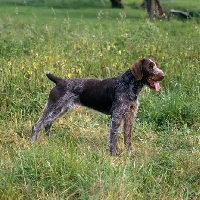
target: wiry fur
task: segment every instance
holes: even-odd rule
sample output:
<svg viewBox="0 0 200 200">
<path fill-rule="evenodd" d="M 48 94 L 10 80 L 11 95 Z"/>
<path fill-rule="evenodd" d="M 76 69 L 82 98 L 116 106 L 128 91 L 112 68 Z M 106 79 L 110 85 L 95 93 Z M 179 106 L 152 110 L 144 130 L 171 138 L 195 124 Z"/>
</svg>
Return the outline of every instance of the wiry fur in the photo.
<svg viewBox="0 0 200 200">
<path fill-rule="evenodd" d="M 92 79 L 82 79 L 78 78 L 72 79 L 63 79 L 55 76 L 47 71 L 46 76 L 57 85 L 50 91 L 49 98 L 45 107 L 42 115 L 37 122 L 32 128 L 31 143 L 35 142 L 39 136 L 39 132 L 44 126 L 47 135 L 50 135 L 50 129 L 54 121 L 72 107 L 78 105 L 86 106 L 106 114 L 111 115 L 109 145 L 111 155 L 117 155 L 118 153 L 116 148 L 118 131 L 120 125 L 122 120 L 124 121 L 124 143 L 129 150 L 132 150 L 131 141 L 131 135 L 133 122 L 136 115 L 139 104 L 138 99 L 139 94 L 144 85 L 147 85 L 151 88 L 158 88 L 157 80 L 158 82 L 164 78 L 164 73 L 158 68 L 158 64 L 153 58 L 143 58 L 134 63 L 125 73 L 117 77 L 102 80 Z"/>
</svg>

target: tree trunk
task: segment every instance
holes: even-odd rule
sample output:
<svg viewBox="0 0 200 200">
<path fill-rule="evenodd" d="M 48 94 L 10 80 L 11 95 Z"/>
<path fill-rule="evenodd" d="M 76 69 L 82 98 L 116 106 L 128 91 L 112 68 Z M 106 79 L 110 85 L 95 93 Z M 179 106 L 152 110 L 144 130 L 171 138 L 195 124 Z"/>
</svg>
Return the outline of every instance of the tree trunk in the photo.
<svg viewBox="0 0 200 200">
<path fill-rule="evenodd" d="M 164 10 L 159 0 L 144 0 L 144 1 L 142 5 L 147 11 L 150 19 L 164 17 L 165 15 Z"/>
<path fill-rule="evenodd" d="M 112 8 L 123 8 L 123 4 L 122 4 L 121 0 L 110 0 L 112 4 Z"/>
</svg>

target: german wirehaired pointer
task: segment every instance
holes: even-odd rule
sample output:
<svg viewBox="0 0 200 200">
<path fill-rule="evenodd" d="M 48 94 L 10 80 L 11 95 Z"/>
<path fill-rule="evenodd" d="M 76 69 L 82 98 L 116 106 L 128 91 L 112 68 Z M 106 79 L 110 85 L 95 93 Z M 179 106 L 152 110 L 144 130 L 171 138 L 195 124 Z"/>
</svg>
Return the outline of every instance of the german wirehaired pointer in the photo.
<svg viewBox="0 0 200 200">
<path fill-rule="evenodd" d="M 124 121 L 123 131 L 124 133 L 124 145 L 130 150 L 132 150 L 131 142 L 132 128 L 133 122 L 136 115 L 139 104 L 138 99 L 139 94 L 144 85 L 145 85 L 159 92 L 160 86 L 158 82 L 164 78 L 164 73 L 158 67 L 158 63 L 152 58 L 144 58 L 137 61 L 123 74 L 114 78 L 109 78 L 101 80 L 84 78 L 71 78 L 63 79 L 55 76 L 48 72 L 46 74 L 47 77 L 57 85 L 50 91 L 49 98 L 47 102 L 42 115 L 37 122 L 32 128 L 31 142 L 34 143 L 37 139 L 39 135 L 39 131 L 44 127 L 47 135 L 49 136 L 52 124 L 56 119 L 69 110 L 72 106 L 80 105 L 88 107 L 108 115 L 111 115 L 109 143 L 110 152 L 112 156 L 118 155 L 116 147 L 119 128 L 122 120 Z"/>
</svg>

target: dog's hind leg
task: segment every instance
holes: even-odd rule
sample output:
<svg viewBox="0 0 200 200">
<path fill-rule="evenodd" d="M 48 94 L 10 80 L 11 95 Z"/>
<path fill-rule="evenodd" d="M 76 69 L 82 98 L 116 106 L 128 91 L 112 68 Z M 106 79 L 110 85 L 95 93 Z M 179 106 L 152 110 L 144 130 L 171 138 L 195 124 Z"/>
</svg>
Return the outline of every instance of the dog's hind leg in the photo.
<svg viewBox="0 0 200 200">
<path fill-rule="evenodd" d="M 40 130 L 44 127 L 45 127 L 46 135 L 50 136 L 50 129 L 52 125 L 53 122 L 59 117 L 66 112 L 69 108 L 64 105 L 50 102 L 49 100 L 44 110 L 42 115 L 39 119 L 33 126 L 32 128 L 31 141 L 33 143 L 38 139 Z"/>
<path fill-rule="evenodd" d="M 53 123 L 54 122 L 50 123 L 44 126 L 45 128 L 46 134 L 47 136 L 51 136 L 51 132 L 50 129 Z"/>
</svg>

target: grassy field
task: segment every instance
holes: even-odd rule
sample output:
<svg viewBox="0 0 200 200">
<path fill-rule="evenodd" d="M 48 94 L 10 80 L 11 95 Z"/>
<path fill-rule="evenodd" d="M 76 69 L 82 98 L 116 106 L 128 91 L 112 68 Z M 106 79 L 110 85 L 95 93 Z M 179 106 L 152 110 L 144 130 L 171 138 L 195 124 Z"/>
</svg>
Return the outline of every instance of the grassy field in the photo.
<svg viewBox="0 0 200 200">
<path fill-rule="evenodd" d="M 141 1 L 124 0 L 125 9 L 110 9 L 110 1 L 49 1 L 38 1 L 6 0 L 0 0 L 1 5 L 0 10 L 0 104 L 1 108 L 0 117 L 0 200 L 25 199 L 105 199 L 109 200 L 156 199 L 177 200 L 182 199 L 195 200 L 200 199 L 200 88 L 200 19 L 198 15 L 200 8 L 200 0 L 189 2 L 185 0 L 161 1 L 166 9 L 180 9 L 195 13 L 195 17 L 184 21 L 176 18 L 149 21 L 144 10 L 140 9 Z M 101 78 L 117 76 L 129 68 L 131 64 L 139 58 L 153 56 L 159 61 L 161 68 L 166 74 L 160 93 L 145 88 L 139 97 L 140 107 L 133 131 L 133 142 L 138 154 L 132 155 L 124 149 L 122 131 L 120 131 L 118 143 L 119 157 L 111 157 L 107 148 L 109 117 L 89 109 L 81 107 L 74 108 L 64 117 L 57 120 L 52 128 L 55 136 L 46 139 L 43 130 L 37 143 L 31 146 L 29 139 L 32 125 L 36 122 L 41 113 L 53 84 L 45 77 L 44 72 L 49 71 L 63 77 L 88 77 Z"/>
</svg>

